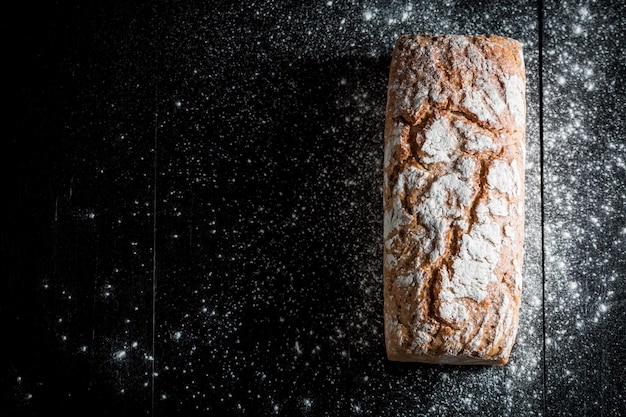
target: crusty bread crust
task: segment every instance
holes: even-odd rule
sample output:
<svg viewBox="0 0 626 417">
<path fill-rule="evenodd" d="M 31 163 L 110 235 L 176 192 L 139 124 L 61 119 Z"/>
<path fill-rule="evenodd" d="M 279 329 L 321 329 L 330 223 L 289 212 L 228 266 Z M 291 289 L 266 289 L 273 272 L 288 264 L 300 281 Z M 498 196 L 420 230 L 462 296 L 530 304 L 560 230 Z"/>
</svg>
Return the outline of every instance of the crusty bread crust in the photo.
<svg viewBox="0 0 626 417">
<path fill-rule="evenodd" d="M 526 79 L 521 43 L 500 36 L 413 35 L 399 37 L 394 50 L 389 77 L 385 135 L 384 182 L 384 306 L 386 350 L 389 360 L 447 364 L 506 364 L 516 337 L 521 292 L 524 230 L 525 92 Z"/>
</svg>

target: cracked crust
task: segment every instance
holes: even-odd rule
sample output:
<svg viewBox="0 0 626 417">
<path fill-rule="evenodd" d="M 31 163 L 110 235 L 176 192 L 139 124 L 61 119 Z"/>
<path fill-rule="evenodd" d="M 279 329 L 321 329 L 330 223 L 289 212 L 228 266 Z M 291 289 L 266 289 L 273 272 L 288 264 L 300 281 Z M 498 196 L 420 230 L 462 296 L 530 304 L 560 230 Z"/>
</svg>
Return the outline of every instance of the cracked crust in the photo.
<svg viewBox="0 0 626 417">
<path fill-rule="evenodd" d="M 400 37 L 395 46 L 390 69 L 385 134 L 384 189 L 384 304 L 386 348 L 389 360 L 450 364 L 503 364 L 507 362 L 516 335 L 521 292 L 524 220 L 525 96 L 525 74 L 521 43 L 499 36 L 414 35 Z"/>
</svg>

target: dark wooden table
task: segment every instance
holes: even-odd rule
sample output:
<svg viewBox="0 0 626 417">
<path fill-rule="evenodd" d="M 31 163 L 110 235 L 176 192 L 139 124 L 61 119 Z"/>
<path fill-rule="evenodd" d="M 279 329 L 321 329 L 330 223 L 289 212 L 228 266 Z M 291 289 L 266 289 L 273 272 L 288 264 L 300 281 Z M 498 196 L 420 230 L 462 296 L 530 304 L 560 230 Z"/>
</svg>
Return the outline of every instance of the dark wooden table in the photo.
<svg viewBox="0 0 626 417">
<path fill-rule="evenodd" d="M 27 3 L 5 17 L 5 126 L 9 126 L 0 154 L 4 157 L 1 314 L 3 337 L 0 415 L 120 415 L 497 416 L 510 415 L 617 416 L 626 414 L 626 248 L 626 5 L 617 1 L 520 1 L 474 2 L 439 0 L 424 2 L 269 2 L 211 5 L 207 2 L 60 2 L 42 5 Z M 388 68 L 395 39 L 402 33 L 490 33 L 513 37 L 524 43 L 528 82 L 525 280 L 519 332 L 510 363 L 504 367 L 461 367 L 389 363 L 384 354 L 382 312 L 382 141 Z"/>
</svg>

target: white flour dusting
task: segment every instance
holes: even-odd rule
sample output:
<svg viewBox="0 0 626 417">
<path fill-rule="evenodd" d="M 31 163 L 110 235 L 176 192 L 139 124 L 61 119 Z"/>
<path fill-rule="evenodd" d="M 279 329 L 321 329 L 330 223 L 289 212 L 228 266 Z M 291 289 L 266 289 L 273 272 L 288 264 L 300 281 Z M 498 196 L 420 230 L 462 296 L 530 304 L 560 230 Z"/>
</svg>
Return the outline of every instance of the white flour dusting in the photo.
<svg viewBox="0 0 626 417">
<path fill-rule="evenodd" d="M 538 24 L 536 2 L 511 2 L 496 8 L 480 2 L 438 1 L 420 2 L 325 1 L 286 8 L 275 2 L 173 7 L 158 19 L 155 39 L 142 39 L 136 15 L 123 28 L 88 40 L 95 54 L 111 57 L 115 74 L 104 78 L 106 67 L 89 77 L 68 59 L 57 73 L 72 73 L 72 88 L 102 85 L 111 91 L 88 99 L 103 106 L 84 109 L 67 106 L 76 117 L 66 121 L 69 142 L 82 144 L 71 151 L 73 176 L 54 201 L 55 236 L 60 240 L 51 271 L 38 289 L 51 346 L 65 363 L 88 367 L 115 404 L 137 404 L 137 399 L 154 400 L 155 415 L 174 410 L 190 414 L 257 415 L 452 416 L 543 415 L 543 349 L 540 185 Z M 468 93 L 463 103 L 483 122 L 505 111 L 527 128 L 526 184 L 521 184 L 517 167 L 502 163 L 489 172 L 489 200 L 476 211 L 502 217 L 522 207 L 508 207 L 499 195 L 512 184 L 526 188 L 526 235 L 524 264 L 515 264 L 516 285 L 523 286 L 519 332 L 507 367 L 416 366 L 389 363 L 384 356 L 382 301 L 382 238 L 412 218 L 395 207 L 382 213 L 382 168 L 388 165 L 393 149 L 382 149 L 388 67 L 394 42 L 404 33 L 497 33 L 523 42 L 527 72 L 527 115 L 520 103 L 521 79 L 502 79 L 507 96 Z M 626 149 L 624 55 L 618 44 L 626 30 L 623 6 L 580 1 L 549 3 L 543 56 L 544 144 L 546 358 L 555 366 L 547 366 L 547 414 L 561 414 L 560 403 L 610 415 L 620 405 L 623 357 L 616 357 L 624 323 L 626 220 Z M 462 255 L 445 282 L 469 280 L 461 295 L 481 300 L 485 283 L 478 276 L 515 235 L 507 228 L 499 235 L 487 220 L 462 241 Z M 436 183 L 417 213 L 437 232 L 450 229 L 432 210 L 446 193 L 456 193 L 458 206 L 468 205 L 472 178 L 479 167 L 459 157 L 454 173 Z M 452 126 L 432 125 L 424 148 L 431 163 L 453 160 L 447 148 L 457 146 L 447 129 L 456 129 L 468 139 L 462 152 L 498 151 L 496 134 L 457 123 Z M 37 372 L 24 366 L 13 371 L 11 390 L 27 412 L 32 404 L 40 404 L 48 387 Z M 154 152 L 160 156 L 157 166 L 157 242 L 156 325 L 152 327 L 154 179 Z M 451 322 L 461 323 L 467 314 L 456 293 L 441 304 L 439 313 Z M 429 99 L 445 103 L 448 92 L 418 88 L 407 108 Z M 146 57 L 161 89 L 145 90 L 151 76 L 132 77 Z M 426 179 L 418 168 L 402 172 L 402 181 L 412 186 Z M 91 153 L 83 154 L 84 135 L 96 127 L 99 134 Z M 399 276 L 402 285 L 420 285 L 423 275 Z M 85 390 L 68 387 L 62 398 L 69 401 Z M 155 105 L 159 117 L 147 131 L 140 121 L 151 119 Z M 137 52 L 149 44 L 160 60 Z M 503 314 L 494 331 L 499 332 L 512 317 Z M 160 147 L 155 151 L 150 135 L 156 127 Z M 110 189 L 110 201 L 92 190 Z M 146 96 L 149 107 L 132 107 Z M 484 259 L 475 259 L 479 249 L 490 254 Z M 428 243 L 438 249 L 443 243 L 431 238 Z M 72 130 L 71 123 L 92 122 Z M 430 338 L 428 327 L 417 337 Z M 80 320 L 94 320 L 86 330 Z"/>
</svg>

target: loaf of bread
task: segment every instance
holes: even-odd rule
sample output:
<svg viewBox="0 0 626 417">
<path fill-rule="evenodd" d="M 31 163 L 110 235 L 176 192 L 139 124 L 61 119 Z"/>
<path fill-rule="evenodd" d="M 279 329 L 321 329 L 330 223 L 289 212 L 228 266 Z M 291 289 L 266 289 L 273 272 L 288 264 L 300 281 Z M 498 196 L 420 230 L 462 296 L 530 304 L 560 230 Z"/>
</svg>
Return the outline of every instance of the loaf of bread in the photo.
<svg viewBox="0 0 626 417">
<path fill-rule="evenodd" d="M 386 115 L 384 154 L 384 309 L 386 350 L 389 360 L 447 364 L 503 365 L 507 362 L 516 337 L 521 292 L 524 230 L 524 168 L 525 154 L 526 80 L 521 43 L 500 36 L 415 35 L 400 37 L 395 46 L 390 69 Z"/>
</svg>

